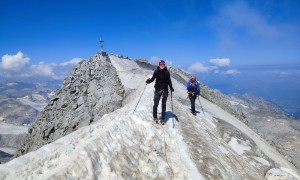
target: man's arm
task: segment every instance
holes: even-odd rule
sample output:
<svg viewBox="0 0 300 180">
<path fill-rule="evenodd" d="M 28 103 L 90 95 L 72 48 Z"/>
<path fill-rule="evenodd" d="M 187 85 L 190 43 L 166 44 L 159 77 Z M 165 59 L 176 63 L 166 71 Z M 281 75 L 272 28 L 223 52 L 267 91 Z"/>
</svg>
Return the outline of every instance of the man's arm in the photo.
<svg viewBox="0 0 300 180">
<path fill-rule="evenodd" d="M 189 90 L 190 90 L 190 82 L 188 82 L 186 86 L 186 89 Z"/>
<path fill-rule="evenodd" d="M 156 77 L 156 70 L 155 70 L 151 79 L 150 78 L 146 80 L 147 85 L 148 84 L 153 82 Z"/>
</svg>

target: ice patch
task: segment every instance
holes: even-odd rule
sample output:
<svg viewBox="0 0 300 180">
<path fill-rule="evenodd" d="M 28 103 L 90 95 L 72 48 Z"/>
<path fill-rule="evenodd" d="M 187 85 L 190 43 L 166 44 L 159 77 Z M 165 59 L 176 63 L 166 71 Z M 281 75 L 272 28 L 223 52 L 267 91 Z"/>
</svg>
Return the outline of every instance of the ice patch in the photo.
<svg viewBox="0 0 300 180">
<path fill-rule="evenodd" d="M 248 108 L 249 107 L 243 104 L 238 104 L 244 108 Z"/>
<path fill-rule="evenodd" d="M 293 177 L 286 172 L 283 171 L 283 170 L 275 168 L 273 168 L 271 169 L 267 172 L 265 177 L 269 180 L 279 180 L 294 179 Z"/>
<path fill-rule="evenodd" d="M 245 141 L 243 144 L 243 141 L 240 145 L 238 142 L 236 138 L 232 137 L 231 136 L 231 140 L 228 143 L 233 150 L 238 154 L 241 155 L 245 153 L 245 151 L 247 151 L 251 150 L 251 147 L 247 145 L 246 145 Z"/>
<path fill-rule="evenodd" d="M 229 101 L 231 105 L 235 105 L 233 106 L 238 105 L 239 105 L 239 103 L 234 101 Z"/>
<path fill-rule="evenodd" d="M 203 112 L 202 110 L 198 109 L 195 110 L 201 112 L 197 114 L 197 116 L 202 118 L 207 122 L 208 126 L 209 126 L 214 129 L 214 128 L 218 127 L 215 125 L 215 121 L 216 123 L 217 121 L 211 114 L 207 112 Z"/>
<path fill-rule="evenodd" d="M 250 161 L 250 163 L 252 166 L 256 166 L 256 162 L 254 161 Z"/>
<path fill-rule="evenodd" d="M 270 164 L 266 159 L 259 157 L 254 157 L 255 160 L 260 163 L 267 166 L 270 166 Z"/>
<path fill-rule="evenodd" d="M 229 155 L 229 151 L 225 148 L 222 146 L 217 147 L 219 148 L 219 149 L 222 153 L 227 155 L 228 153 Z"/>
</svg>

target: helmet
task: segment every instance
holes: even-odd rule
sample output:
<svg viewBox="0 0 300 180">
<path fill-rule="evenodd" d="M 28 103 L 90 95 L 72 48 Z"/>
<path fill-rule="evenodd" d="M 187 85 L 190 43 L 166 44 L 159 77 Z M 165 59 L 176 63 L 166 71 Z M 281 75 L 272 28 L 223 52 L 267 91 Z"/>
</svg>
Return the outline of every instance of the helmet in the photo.
<svg viewBox="0 0 300 180">
<path fill-rule="evenodd" d="M 162 59 L 159 63 L 160 66 L 162 64 L 165 65 L 165 61 L 163 60 Z"/>
</svg>

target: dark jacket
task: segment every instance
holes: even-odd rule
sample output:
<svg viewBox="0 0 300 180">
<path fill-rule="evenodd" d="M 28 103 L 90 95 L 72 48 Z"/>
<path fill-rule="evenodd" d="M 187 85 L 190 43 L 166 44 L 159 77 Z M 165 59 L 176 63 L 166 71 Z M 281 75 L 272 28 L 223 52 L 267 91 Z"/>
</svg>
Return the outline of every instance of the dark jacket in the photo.
<svg viewBox="0 0 300 180">
<path fill-rule="evenodd" d="M 196 81 L 194 81 L 190 80 L 187 84 L 186 88 L 187 88 L 189 94 L 191 93 L 196 95 L 200 95 L 200 87 L 198 82 Z"/>
<path fill-rule="evenodd" d="M 151 79 L 147 80 L 147 83 L 150 83 L 154 81 L 154 79 L 156 79 L 155 86 L 155 90 L 168 90 L 168 84 L 172 92 L 174 90 L 172 84 L 169 71 L 168 71 L 166 66 L 163 70 L 159 69 L 159 65 L 156 70 L 155 70 Z"/>
</svg>

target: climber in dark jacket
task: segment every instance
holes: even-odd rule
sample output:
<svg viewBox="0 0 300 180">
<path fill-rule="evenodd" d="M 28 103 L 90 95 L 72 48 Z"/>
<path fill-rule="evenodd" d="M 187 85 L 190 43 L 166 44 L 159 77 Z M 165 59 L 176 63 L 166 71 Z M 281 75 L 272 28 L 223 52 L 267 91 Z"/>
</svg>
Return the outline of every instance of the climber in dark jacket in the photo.
<svg viewBox="0 0 300 180">
<path fill-rule="evenodd" d="M 198 96 L 200 96 L 200 86 L 196 79 L 196 76 L 192 76 L 192 77 L 189 82 L 188 82 L 186 87 L 188 91 L 188 95 L 191 102 L 191 111 L 193 115 L 196 115 L 195 108 L 195 101 Z"/>
<path fill-rule="evenodd" d="M 159 63 L 159 65 L 155 71 L 151 79 L 147 79 L 146 83 L 148 84 L 154 81 L 154 79 L 156 79 L 155 86 L 154 98 L 153 115 L 154 120 L 158 123 L 157 114 L 157 109 L 161 95 L 162 97 L 162 110 L 161 123 L 163 124 L 165 123 L 166 103 L 168 95 L 168 86 L 173 93 L 174 91 L 170 76 L 170 72 L 168 71 L 164 61 L 162 59 Z"/>
</svg>

